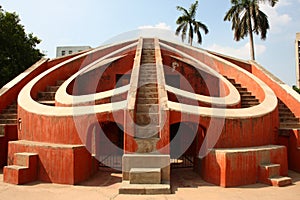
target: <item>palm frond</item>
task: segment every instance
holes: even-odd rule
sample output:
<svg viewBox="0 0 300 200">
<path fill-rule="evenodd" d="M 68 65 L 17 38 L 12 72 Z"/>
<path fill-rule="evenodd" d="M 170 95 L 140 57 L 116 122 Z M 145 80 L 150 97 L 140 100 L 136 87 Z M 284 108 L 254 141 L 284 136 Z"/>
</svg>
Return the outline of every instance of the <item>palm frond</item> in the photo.
<svg viewBox="0 0 300 200">
<path fill-rule="evenodd" d="M 197 0 L 194 4 L 193 3 L 189 9 L 189 13 L 192 20 L 193 18 L 194 20 L 198 6 L 198 2 Z"/>
</svg>

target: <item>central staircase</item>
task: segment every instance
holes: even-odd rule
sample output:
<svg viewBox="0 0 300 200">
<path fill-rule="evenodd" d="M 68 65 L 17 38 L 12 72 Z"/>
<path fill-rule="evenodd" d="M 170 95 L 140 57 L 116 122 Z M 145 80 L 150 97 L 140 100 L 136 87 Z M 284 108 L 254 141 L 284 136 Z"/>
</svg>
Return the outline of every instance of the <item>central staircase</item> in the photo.
<svg viewBox="0 0 300 200">
<path fill-rule="evenodd" d="M 136 124 L 135 131 L 135 139 L 138 144 L 138 153 L 148 153 L 152 152 L 156 150 L 156 144 L 159 139 L 159 103 L 157 85 L 157 76 L 155 60 L 155 56 L 154 43 L 148 42 L 143 44 L 143 48 L 140 68 L 137 97 L 136 111 L 135 124 Z"/>
<path fill-rule="evenodd" d="M 143 45 L 139 74 L 137 95 L 135 113 L 135 131 L 134 138 L 138 146 L 137 150 L 135 154 L 128 154 L 123 156 L 123 183 L 119 190 L 119 194 L 170 194 L 170 185 L 169 181 L 170 171 L 170 160 L 169 155 L 160 155 L 157 151 L 157 143 L 160 139 L 160 118 L 159 101 L 157 77 L 157 68 L 156 64 L 154 40 L 152 39 L 145 39 Z"/>
</svg>

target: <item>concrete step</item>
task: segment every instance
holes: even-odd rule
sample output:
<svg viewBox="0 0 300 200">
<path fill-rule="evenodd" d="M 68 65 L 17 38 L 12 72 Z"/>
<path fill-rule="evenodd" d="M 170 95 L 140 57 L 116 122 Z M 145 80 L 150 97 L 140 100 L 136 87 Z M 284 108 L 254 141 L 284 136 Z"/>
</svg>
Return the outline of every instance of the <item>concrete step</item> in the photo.
<svg viewBox="0 0 300 200">
<path fill-rule="evenodd" d="M 251 95 L 241 95 L 241 99 L 248 100 L 257 100 L 255 96 Z"/>
<path fill-rule="evenodd" d="M 280 174 L 280 164 L 275 164 L 269 163 L 271 164 L 261 164 L 260 167 L 261 170 L 264 171 L 265 174 L 263 175 L 267 178 L 270 178 L 279 176 Z"/>
<path fill-rule="evenodd" d="M 151 93 L 156 92 L 157 92 L 157 87 L 155 86 L 151 86 L 146 85 L 139 87 L 138 92 L 146 93 L 149 92 L 153 92 Z"/>
<path fill-rule="evenodd" d="M 152 113 L 158 113 L 159 109 L 159 105 L 157 104 L 137 104 L 136 111 L 137 112 Z"/>
<path fill-rule="evenodd" d="M 156 92 L 151 92 L 147 93 L 143 92 L 139 92 L 138 94 L 138 98 L 158 98 L 158 93 Z"/>
<path fill-rule="evenodd" d="M 34 153 L 15 153 L 14 158 L 14 165 L 6 166 L 4 167 L 3 174 L 3 178 L 4 182 L 18 185 L 28 183 L 37 180 L 38 160 L 38 154 Z"/>
<path fill-rule="evenodd" d="M 55 94 L 57 93 L 53 92 L 39 92 L 38 95 L 38 99 L 41 100 L 54 100 L 55 98 Z"/>
<path fill-rule="evenodd" d="M 46 91 L 49 92 L 56 92 L 59 88 L 61 86 L 47 86 Z"/>
<path fill-rule="evenodd" d="M 236 87 L 242 87 L 241 84 L 237 83 L 231 83 Z"/>
<path fill-rule="evenodd" d="M 287 122 L 283 122 L 281 123 L 280 124 L 280 128 L 282 129 L 286 128 L 285 129 L 287 128 L 292 129 L 299 129 L 300 127 L 300 123 L 294 123 L 290 122 L 292 123 Z"/>
<path fill-rule="evenodd" d="M 159 133 L 160 127 L 155 125 L 150 125 L 146 126 L 136 126 L 135 133 L 135 137 L 140 138 L 151 138 L 155 137 L 155 138 L 159 137 Z"/>
<path fill-rule="evenodd" d="M 129 180 L 130 184 L 160 184 L 161 182 L 161 169 L 159 168 L 131 168 L 129 172 Z"/>
<path fill-rule="evenodd" d="M 5 113 L 0 115 L 0 119 L 17 119 L 17 115 L 18 117 L 17 113 Z"/>
<path fill-rule="evenodd" d="M 17 124 L 17 121 L 19 120 L 15 119 L 0 119 L 0 124 Z"/>
<path fill-rule="evenodd" d="M 6 108 L 8 109 L 3 109 L 2 112 L 2 114 L 12 114 L 17 113 L 17 108 L 10 109 L 12 108 Z"/>
<path fill-rule="evenodd" d="M 36 153 L 32 153 L 23 152 L 19 153 L 15 153 L 14 156 L 14 165 L 29 167 L 31 166 L 29 165 L 35 165 L 37 161 L 38 154 Z"/>
<path fill-rule="evenodd" d="M 146 153 L 144 154 L 153 153 L 157 151 L 156 145 L 157 147 L 157 142 L 161 139 L 158 137 L 156 138 L 134 138 L 138 146 L 136 153 Z"/>
<path fill-rule="evenodd" d="M 142 104 L 158 104 L 159 102 L 158 98 L 138 98 L 137 101 L 137 103 Z"/>
<path fill-rule="evenodd" d="M 159 123 L 159 114 L 157 113 L 136 113 L 136 123 L 139 125 L 158 125 Z"/>
<path fill-rule="evenodd" d="M 248 91 L 247 88 L 241 87 L 236 87 L 236 88 L 239 92 L 243 91 L 241 92 L 247 92 Z"/>
<path fill-rule="evenodd" d="M 155 79 L 145 79 L 143 80 L 139 80 L 139 81 L 138 85 L 141 86 L 148 84 L 157 83 L 157 80 Z"/>
<path fill-rule="evenodd" d="M 300 123 L 300 122 L 299 118 L 293 117 L 280 117 L 280 122 L 283 123 L 287 122 L 290 123 Z"/>
<path fill-rule="evenodd" d="M 273 177 L 269 179 L 271 183 L 272 186 L 276 186 L 280 187 L 287 186 L 292 184 L 292 179 L 290 177 L 286 177 L 278 176 L 277 177 Z"/>
<path fill-rule="evenodd" d="M 295 116 L 292 112 L 288 111 L 279 111 L 279 116 L 282 117 L 280 116 L 285 117 L 295 117 Z"/>
<path fill-rule="evenodd" d="M 259 100 L 257 99 L 254 98 L 256 97 L 252 98 L 241 98 L 242 103 L 251 103 L 249 104 L 254 103 L 259 103 Z"/>
<path fill-rule="evenodd" d="M 56 82 L 56 86 L 60 86 L 66 81 L 64 80 L 57 80 Z"/>
<path fill-rule="evenodd" d="M 240 91 L 240 95 L 243 96 L 252 96 L 252 93 L 248 91 Z"/>
<path fill-rule="evenodd" d="M 154 69 L 140 69 L 140 75 L 147 75 L 145 76 L 150 75 L 156 75 L 156 70 Z"/>
<path fill-rule="evenodd" d="M 17 104 L 14 103 L 10 105 L 6 108 L 9 109 L 17 109 Z"/>
<path fill-rule="evenodd" d="M 119 194 L 129 194 L 144 195 L 148 195 L 165 194 L 170 194 L 171 192 L 171 190 L 170 183 L 154 184 L 130 184 L 129 181 L 123 181 L 121 186 L 119 189 Z"/>
</svg>

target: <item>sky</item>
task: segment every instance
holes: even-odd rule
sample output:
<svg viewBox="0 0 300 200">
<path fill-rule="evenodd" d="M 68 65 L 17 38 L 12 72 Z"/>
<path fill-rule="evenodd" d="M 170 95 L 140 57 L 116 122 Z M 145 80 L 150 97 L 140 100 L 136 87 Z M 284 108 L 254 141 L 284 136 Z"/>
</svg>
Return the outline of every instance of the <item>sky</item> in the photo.
<svg viewBox="0 0 300 200">
<path fill-rule="evenodd" d="M 135 30 L 139 30 L 143 28 L 157 28 L 168 30 L 171 34 L 175 33 L 176 27 L 176 20 L 181 13 L 175 8 L 179 5 L 188 9 L 194 0 L 108 0 L 35 0 L 28 0 L 24 1 L 16 0 L 0 0 L 0 4 L 4 10 L 17 13 L 21 20 L 20 24 L 24 25 L 26 33 L 32 33 L 43 41 L 37 46 L 50 58 L 56 57 L 56 46 L 68 46 L 79 45 L 97 47 L 104 44 L 121 34 Z M 262 41 L 259 36 L 255 36 L 256 61 L 283 81 L 289 85 L 295 85 L 296 78 L 295 71 L 295 38 L 296 32 L 300 32 L 300 0 L 280 0 L 275 7 L 270 7 L 269 4 L 260 5 L 261 10 L 267 14 L 271 28 L 268 32 L 266 41 Z M 196 19 L 207 25 L 210 32 L 206 35 L 202 31 L 203 43 L 199 47 L 232 56 L 238 58 L 247 60 L 250 58 L 248 37 L 238 42 L 234 41 L 231 26 L 231 22 L 223 21 L 224 16 L 231 6 L 230 0 L 199 0 L 199 5 Z"/>
</svg>

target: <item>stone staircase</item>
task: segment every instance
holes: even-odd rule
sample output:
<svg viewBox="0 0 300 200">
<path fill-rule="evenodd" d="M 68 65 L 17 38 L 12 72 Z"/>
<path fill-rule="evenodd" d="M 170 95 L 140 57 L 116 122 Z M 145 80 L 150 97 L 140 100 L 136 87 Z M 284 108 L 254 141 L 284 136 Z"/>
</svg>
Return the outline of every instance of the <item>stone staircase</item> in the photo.
<svg viewBox="0 0 300 200">
<path fill-rule="evenodd" d="M 288 129 L 299 129 L 300 131 L 300 122 L 299 118 L 294 115 L 291 111 L 283 102 L 278 99 L 279 118 L 280 120 L 280 128 L 281 130 Z"/>
<path fill-rule="evenodd" d="M 52 86 L 47 86 L 45 91 L 41 92 L 38 93 L 38 97 L 37 102 L 38 102 L 45 105 L 51 106 L 55 106 L 55 96 L 56 92 L 60 86 L 61 85 L 63 84 L 64 80 L 58 80 L 57 82 L 56 80 L 56 85 Z"/>
<path fill-rule="evenodd" d="M 11 125 L 17 125 L 17 120 L 18 122 L 17 115 L 17 104 L 18 103 L 14 102 L 10 105 L 6 107 L 8 108 L 3 109 L 0 115 L 0 136 L 2 135 L 3 137 L 4 133 L 4 126 L 8 124 Z"/>
<path fill-rule="evenodd" d="M 258 176 L 259 182 L 270 185 L 280 187 L 290 185 L 292 184 L 292 180 L 290 177 L 286 177 L 280 176 L 280 164 L 274 164 L 271 163 L 267 164 L 261 164 L 259 167 L 259 178 Z"/>
<path fill-rule="evenodd" d="M 135 138 L 138 144 L 138 153 L 148 153 L 152 152 L 156 150 L 156 144 L 159 139 L 159 103 L 157 85 L 157 76 L 155 60 L 154 51 L 155 53 L 153 42 L 149 41 L 145 43 L 144 42 L 143 46 L 141 62 L 140 69 L 138 87 L 136 109 L 135 121 L 136 125 L 135 130 Z"/>
<path fill-rule="evenodd" d="M 17 124 L 17 106 L 16 102 L 12 103 L 11 105 L 7 106 L 7 108 L 3 110 L 2 111 L 0 115 L 0 124 Z"/>
<path fill-rule="evenodd" d="M 122 185 L 119 189 L 119 194 L 170 194 L 170 182 L 169 178 L 170 174 L 170 159 L 169 155 L 160 155 L 157 151 L 156 146 L 159 139 L 159 134 L 160 124 L 159 119 L 160 115 L 159 108 L 159 102 L 157 82 L 157 75 L 155 55 L 154 40 L 152 39 L 144 39 L 140 68 L 135 112 L 135 136 L 134 138 L 138 146 L 136 153 L 132 154 L 125 154 L 123 157 L 123 180 Z"/>
<path fill-rule="evenodd" d="M 248 90 L 246 87 L 242 87 L 241 84 L 237 83 L 236 82 L 234 79 L 224 76 L 238 91 L 241 97 L 241 108 L 246 108 L 254 106 L 259 104 L 259 100 L 250 92 Z"/>
<path fill-rule="evenodd" d="M 19 184 L 24 184 L 37 180 L 37 178 L 38 154 L 34 153 L 27 153 L 23 152 L 25 153 L 15 153 L 14 156 L 14 160 L 13 165 L 5 166 L 3 170 L 3 178 L 4 182 L 14 184 L 21 185 Z"/>
</svg>

